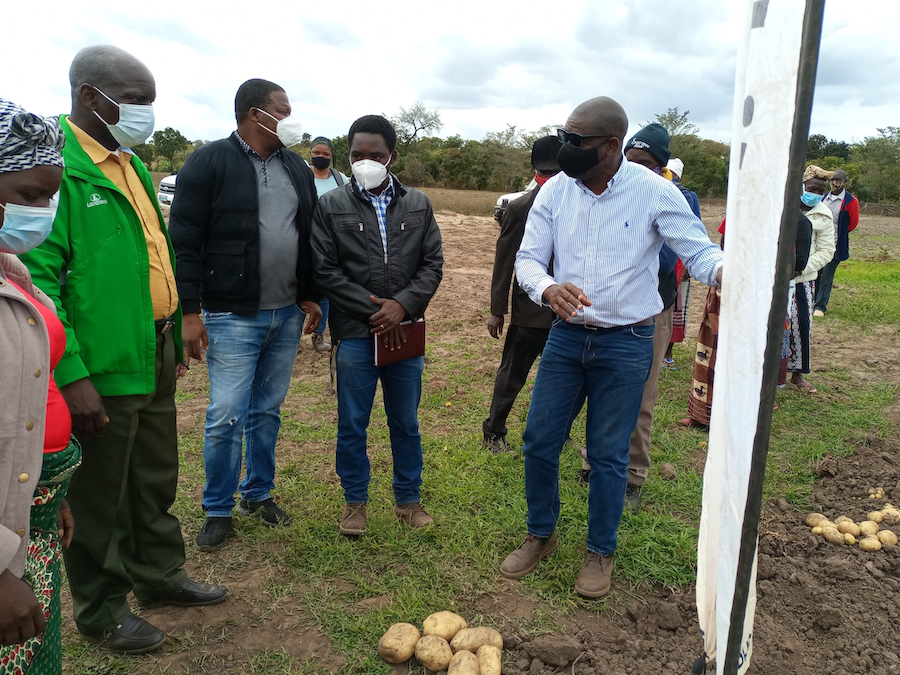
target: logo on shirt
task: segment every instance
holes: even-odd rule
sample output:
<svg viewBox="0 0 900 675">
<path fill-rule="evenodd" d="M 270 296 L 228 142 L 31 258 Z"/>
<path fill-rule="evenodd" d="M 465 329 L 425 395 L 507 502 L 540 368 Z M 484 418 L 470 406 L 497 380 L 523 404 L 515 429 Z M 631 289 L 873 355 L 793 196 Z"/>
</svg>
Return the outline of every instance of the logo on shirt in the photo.
<svg viewBox="0 0 900 675">
<path fill-rule="evenodd" d="M 90 198 L 90 201 L 86 204 L 87 208 L 91 208 L 97 206 L 107 204 L 108 200 L 104 199 L 97 193 L 93 193 Z"/>
</svg>

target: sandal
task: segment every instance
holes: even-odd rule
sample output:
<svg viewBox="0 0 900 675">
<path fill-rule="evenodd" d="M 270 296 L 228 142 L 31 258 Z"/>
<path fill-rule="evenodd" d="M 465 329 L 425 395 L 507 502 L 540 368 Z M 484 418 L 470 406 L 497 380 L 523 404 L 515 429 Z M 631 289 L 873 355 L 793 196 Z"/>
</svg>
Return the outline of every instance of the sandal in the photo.
<svg viewBox="0 0 900 675">
<path fill-rule="evenodd" d="M 817 389 L 808 381 L 804 381 L 799 383 L 791 383 L 799 389 L 804 390 L 809 394 L 813 394 L 817 393 Z"/>
<path fill-rule="evenodd" d="M 663 367 L 664 367 L 670 370 L 677 370 L 677 367 L 673 358 L 663 358 Z"/>
<path fill-rule="evenodd" d="M 695 428 L 699 428 L 707 431 L 709 427 L 692 418 L 685 418 L 678 421 L 682 426 Z"/>
</svg>

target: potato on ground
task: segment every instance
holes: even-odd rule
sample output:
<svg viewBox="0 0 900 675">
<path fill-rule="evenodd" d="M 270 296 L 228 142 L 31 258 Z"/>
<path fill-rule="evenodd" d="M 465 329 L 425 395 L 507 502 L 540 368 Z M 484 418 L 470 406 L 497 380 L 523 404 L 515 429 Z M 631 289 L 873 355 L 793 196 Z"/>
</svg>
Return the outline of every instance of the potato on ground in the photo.
<svg viewBox="0 0 900 675">
<path fill-rule="evenodd" d="M 396 623 L 389 628 L 379 641 L 377 650 L 380 657 L 388 663 L 393 664 L 403 663 L 412 657 L 416 650 L 416 645 L 421 636 L 417 627 L 409 623 Z"/>
<path fill-rule="evenodd" d="M 483 645 L 477 651 L 476 655 L 479 668 L 479 675 L 501 675 L 502 663 L 502 650 L 493 645 Z"/>
<path fill-rule="evenodd" d="M 426 618 L 423 624 L 423 635 L 437 635 L 450 642 L 460 630 L 467 628 L 467 621 L 459 615 L 449 611 L 441 611 L 432 614 Z"/>
<path fill-rule="evenodd" d="M 859 523 L 858 524 L 862 534 L 867 535 L 876 535 L 880 528 L 878 524 L 872 521 L 864 521 Z"/>
<path fill-rule="evenodd" d="M 452 657 L 447 671 L 447 675 L 479 675 L 479 670 L 478 661 L 476 655 L 467 650 L 460 650 Z"/>
<path fill-rule="evenodd" d="M 820 521 L 828 520 L 823 514 L 819 513 L 810 513 L 807 517 L 805 521 L 807 526 L 814 527 L 819 525 Z"/>
<path fill-rule="evenodd" d="M 823 533 L 824 538 L 831 543 L 843 545 L 845 542 L 843 534 L 836 529 L 826 529 Z"/>
<path fill-rule="evenodd" d="M 453 639 L 450 644 L 454 652 L 465 650 L 475 653 L 482 645 L 492 645 L 502 650 L 503 644 L 502 637 L 498 630 L 488 627 L 478 627 L 476 628 L 468 628 L 460 630 Z"/>
<path fill-rule="evenodd" d="M 870 521 L 877 523 L 883 522 L 883 515 L 881 511 L 875 511 L 868 513 L 867 518 Z"/>
<path fill-rule="evenodd" d="M 867 536 L 860 540 L 859 545 L 859 549 L 866 551 L 876 551 L 881 549 L 881 543 L 876 536 Z"/>
<path fill-rule="evenodd" d="M 898 542 L 898 538 L 896 534 L 890 530 L 881 530 L 876 535 L 879 541 L 884 545 L 892 546 L 896 546 Z"/>
<path fill-rule="evenodd" d="M 453 657 L 453 653 L 447 640 L 438 635 L 426 635 L 419 639 L 415 647 L 415 656 L 424 667 L 431 671 L 446 671 Z"/>
<path fill-rule="evenodd" d="M 860 529 L 858 525 L 850 519 L 839 522 L 837 527 L 838 531 L 844 534 L 849 534 L 855 537 L 860 535 Z"/>
</svg>

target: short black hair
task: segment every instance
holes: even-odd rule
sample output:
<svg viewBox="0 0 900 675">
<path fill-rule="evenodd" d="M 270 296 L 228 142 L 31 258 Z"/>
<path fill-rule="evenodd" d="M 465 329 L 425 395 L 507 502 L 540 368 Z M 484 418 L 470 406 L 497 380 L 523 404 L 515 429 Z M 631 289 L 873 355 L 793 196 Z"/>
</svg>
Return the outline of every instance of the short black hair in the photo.
<svg viewBox="0 0 900 675">
<path fill-rule="evenodd" d="M 235 98 L 235 111 L 236 119 L 238 123 L 242 122 L 247 116 L 251 108 L 263 108 L 268 104 L 272 91 L 285 91 L 282 87 L 270 81 L 256 78 L 245 81 L 239 88 Z"/>
<path fill-rule="evenodd" d="M 384 117 L 379 115 L 366 115 L 358 119 L 351 125 L 348 136 L 348 143 L 351 147 L 355 133 L 369 133 L 382 135 L 390 152 L 395 151 L 397 136 L 396 131 L 392 124 Z"/>
</svg>

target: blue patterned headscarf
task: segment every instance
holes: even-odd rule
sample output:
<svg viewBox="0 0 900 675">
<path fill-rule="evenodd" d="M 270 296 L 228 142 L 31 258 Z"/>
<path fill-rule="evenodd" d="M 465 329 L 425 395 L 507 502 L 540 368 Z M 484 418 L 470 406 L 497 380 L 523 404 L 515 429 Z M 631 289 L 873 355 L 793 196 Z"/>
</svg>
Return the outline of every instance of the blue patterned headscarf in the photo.
<svg viewBox="0 0 900 675">
<path fill-rule="evenodd" d="M 23 171 L 41 165 L 64 166 L 61 152 L 65 143 L 65 137 L 60 127 L 58 117 L 43 117 L 26 111 L 11 101 L 0 98 L 0 173 Z"/>
</svg>

